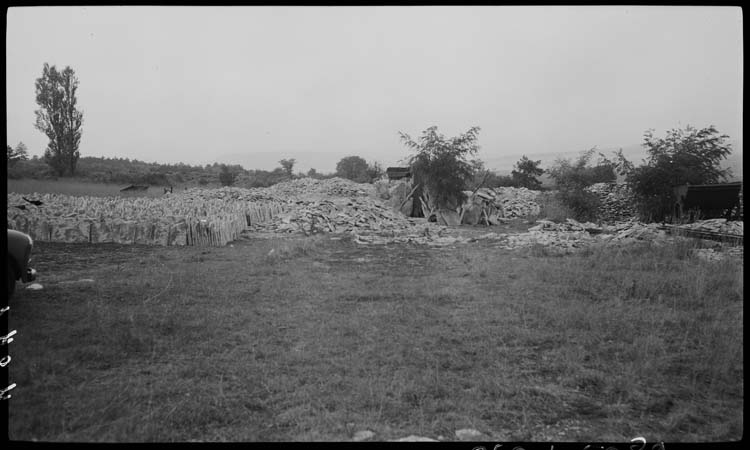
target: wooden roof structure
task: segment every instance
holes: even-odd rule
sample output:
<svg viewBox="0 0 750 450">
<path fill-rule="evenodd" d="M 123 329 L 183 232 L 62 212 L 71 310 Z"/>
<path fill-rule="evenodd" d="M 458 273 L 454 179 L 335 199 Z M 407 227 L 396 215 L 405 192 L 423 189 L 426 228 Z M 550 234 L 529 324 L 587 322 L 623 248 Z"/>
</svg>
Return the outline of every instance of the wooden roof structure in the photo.
<svg viewBox="0 0 750 450">
<path fill-rule="evenodd" d="M 673 187 L 676 199 L 675 210 L 675 216 L 679 218 L 689 211 L 699 210 L 702 218 L 717 218 L 726 216 L 730 211 L 739 205 L 740 192 L 742 188 L 742 182 L 733 182 L 731 183 L 724 183 L 693 185 L 687 184 Z"/>
<path fill-rule="evenodd" d="M 410 178 L 412 174 L 411 173 L 411 169 L 408 167 L 388 167 L 386 170 L 386 174 L 390 180 L 398 180 L 404 178 Z"/>
</svg>

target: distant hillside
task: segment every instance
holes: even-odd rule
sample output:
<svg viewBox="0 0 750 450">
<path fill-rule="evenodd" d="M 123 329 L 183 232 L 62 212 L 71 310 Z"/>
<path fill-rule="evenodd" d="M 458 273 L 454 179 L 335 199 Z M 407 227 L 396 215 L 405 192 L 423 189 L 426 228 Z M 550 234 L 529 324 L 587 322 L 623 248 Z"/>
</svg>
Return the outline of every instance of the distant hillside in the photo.
<svg viewBox="0 0 750 450">
<path fill-rule="evenodd" d="M 352 156 L 348 153 L 334 152 L 308 152 L 298 151 L 282 152 L 264 152 L 240 153 L 242 152 L 221 154 L 216 156 L 214 161 L 219 163 L 234 164 L 240 165 L 247 169 L 266 170 L 273 170 L 280 167 L 279 161 L 282 159 L 295 159 L 295 164 L 293 169 L 295 173 L 301 172 L 306 173 L 310 168 L 315 168 L 318 173 L 331 173 L 335 172 L 335 166 L 338 161 L 347 156 Z"/>
<path fill-rule="evenodd" d="M 569 159 L 573 160 L 579 157 L 585 150 L 579 151 L 532 153 L 490 156 L 483 159 L 486 167 L 500 175 L 509 175 L 513 169 L 514 165 L 524 156 L 535 161 L 541 161 L 540 166 L 545 169 L 549 168 L 559 159 Z M 743 156 L 742 141 L 730 141 L 733 151 L 731 155 L 721 163 L 723 168 L 729 168 L 732 173 L 731 181 L 737 181 L 742 180 L 743 170 Z M 639 143 L 621 147 L 626 158 L 637 166 L 642 164 L 647 157 L 646 151 Z M 597 148 L 597 151 L 611 158 L 619 148 Z M 543 182 L 549 178 L 542 176 Z M 593 160 L 596 161 L 596 155 Z"/>
</svg>

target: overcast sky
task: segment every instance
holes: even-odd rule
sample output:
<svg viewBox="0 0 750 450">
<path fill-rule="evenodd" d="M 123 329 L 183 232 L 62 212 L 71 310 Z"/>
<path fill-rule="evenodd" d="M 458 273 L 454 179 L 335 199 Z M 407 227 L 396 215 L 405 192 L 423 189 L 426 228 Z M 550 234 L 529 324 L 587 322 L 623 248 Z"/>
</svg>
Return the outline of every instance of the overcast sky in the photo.
<svg viewBox="0 0 750 450">
<path fill-rule="evenodd" d="M 9 8 L 7 16 L 6 63 L 8 144 L 26 143 L 31 154 L 42 154 L 48 140 L 34 128 L 35 79 L 41 76 L 43 64 L 73 68 L 79 80 L 78 104 L 85 116 L 80 151 L 83 156 L 121 157 L 167 163 L 207 164 L 215 161 L 242 164 L 246 168 L 273 169 L 280 158 L 297 157 L 296 171 L 332 172 L 341 156 L 354 155 L 389 166 L 409 154 L 397 137 L 400 130 L 415 137 L 432 124 L 449 137 L 479 125 L 480 158 L 490 160 L 505 154 L 531 154 L 625 146 L 640 143 L 645 130 L 653 127 L 660 136 L 668 129 L 690 124 L 700 128 L 711 124 L 741 143 L 743 59 L 742 13 L 738 7 L 650 7 L 598 6 L 560 7 L 459 6 L 338 7 L 37 7 Z"/>
</svg>

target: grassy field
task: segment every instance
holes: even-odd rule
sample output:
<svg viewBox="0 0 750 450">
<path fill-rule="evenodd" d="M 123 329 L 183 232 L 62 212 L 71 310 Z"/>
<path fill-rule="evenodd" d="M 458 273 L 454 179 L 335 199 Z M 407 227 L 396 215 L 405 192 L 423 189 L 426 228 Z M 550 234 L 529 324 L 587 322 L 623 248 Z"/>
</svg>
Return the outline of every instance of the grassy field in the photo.
<svg viewBox="0 0 750 450">
<path fill-rule="evenodd" d="M 73 179 L 47 180 L 23 179 L 7 179 L 7 192 L 12 192 L 26 194 L 41 193 L 53 193 L 77 196 L 97 196 L 101 197 L 108 196 L 141 196 L 158 197 L 164 194 L 164 186 L 150 186 L 147 191 L 128 193 L 123 193 L 119 191 L 128 184 L 111 184 L 91 182 Z M 184 189 L 184 186 L 173 186 L 173 191 L 180 189 Z"/>
<path fill-rule="evenodd" d="M 743 436 L 743 262 L 707 263 L 689 256 L 690 244 L 595 249 L 575 255 L 551 256 L 542 246 L 513 252 L 478 244 L 439 249 L 404 246 L 361 248 L 348 241 L 313 237 L 305 239 L 247 239 L 222 248 L 178 248 L 37 243 L 33 262 L 44 290 L 21 290 L 11 304 L 9 327 L 16 330 L 8 379 L 18 384 L 9 407 L 9 438 L 16 440 L 75 441 L 346 441 L 358 430 L 372 430 L 378 442 L 415 434 L 452 440 L 456 429 L 475 428 L 496 441 L 627 441 L 638 436 L 667 442 L 735 440 Z"/>
</svg>

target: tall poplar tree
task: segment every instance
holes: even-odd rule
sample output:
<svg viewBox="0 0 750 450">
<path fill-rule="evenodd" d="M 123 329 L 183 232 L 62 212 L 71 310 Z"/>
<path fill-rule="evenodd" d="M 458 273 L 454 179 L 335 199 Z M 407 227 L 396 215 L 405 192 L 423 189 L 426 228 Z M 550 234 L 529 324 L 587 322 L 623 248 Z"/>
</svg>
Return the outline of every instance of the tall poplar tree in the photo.
<svg viewBox="0 0 750 450">
<path fill-rule="evenodd" d="M 36 101 L 40 108 L 35 111 L 36 118 L 35 127 L 42 132 L 50 139 L 44 154 L 44 160 L 60 177 L 68 173 L 75 176 L 76 165 L 80 155 L 78 150 L 82 133 L 83 113 L 76 108 L 77 99 L 76 94 L 79 82 L 73 70 L 69 66 L 60 72 L 55 67 L 45 63 L 42 76 L 36 80 Z"/>
</svg>

